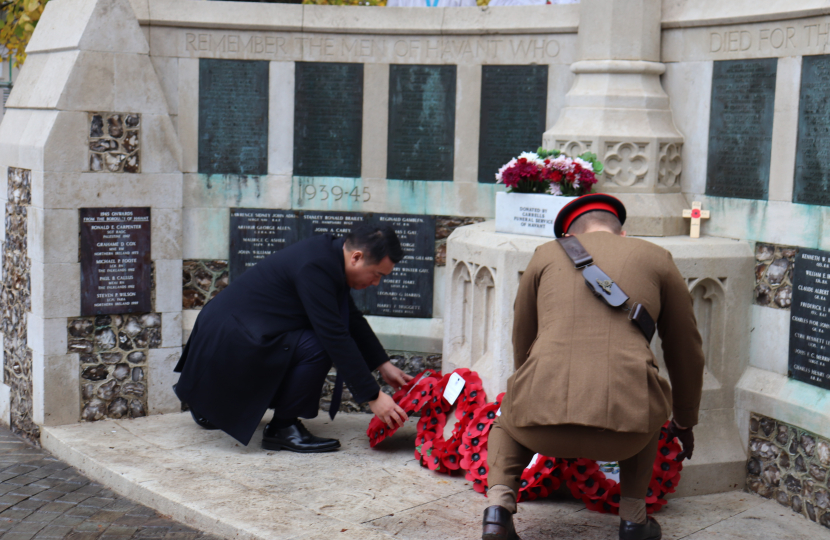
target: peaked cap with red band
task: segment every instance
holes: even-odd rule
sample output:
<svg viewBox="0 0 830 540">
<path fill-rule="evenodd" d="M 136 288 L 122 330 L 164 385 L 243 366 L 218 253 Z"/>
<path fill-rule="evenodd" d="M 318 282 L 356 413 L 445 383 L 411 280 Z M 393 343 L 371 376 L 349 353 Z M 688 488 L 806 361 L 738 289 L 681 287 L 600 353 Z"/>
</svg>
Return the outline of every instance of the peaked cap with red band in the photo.
<svg viewBox="0 0 830 540">
<path fill-rule="evenodd" d="M 626 210 L 622 202 L 618 199 L 612 196 L 602 193 L 595 193 L 581 196 L 567 204 L 561 209 L 556 218 L 554 224 L 554 232 L 556 237 L 560 238 L 564 236 L 573 222 L 580 216 L 592 211 L 603 211 L 608 212 L 616 216 L 623 225 L 626 218 Z"/>
</svg>

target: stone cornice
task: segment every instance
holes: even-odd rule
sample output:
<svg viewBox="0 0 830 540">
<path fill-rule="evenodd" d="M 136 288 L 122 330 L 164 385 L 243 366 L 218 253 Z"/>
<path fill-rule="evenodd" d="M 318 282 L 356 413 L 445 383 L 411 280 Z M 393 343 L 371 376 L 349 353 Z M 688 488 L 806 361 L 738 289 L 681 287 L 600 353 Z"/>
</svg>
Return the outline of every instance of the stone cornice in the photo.
<svg viewBox="0 0 830 540">
<path fill-rule="evenodd" d="M 248 3 L 189 0 L 131 0 L 141 26 L 162 26 L 270 31 L 283 31 L 352 34 L 455 35 L 472 34 L 481 35 L 496 34 L 556 34 L 577 32 L 579 16 L 579 4 L 568 5 L 477 8 L 386 8 Z"/>
</svg>

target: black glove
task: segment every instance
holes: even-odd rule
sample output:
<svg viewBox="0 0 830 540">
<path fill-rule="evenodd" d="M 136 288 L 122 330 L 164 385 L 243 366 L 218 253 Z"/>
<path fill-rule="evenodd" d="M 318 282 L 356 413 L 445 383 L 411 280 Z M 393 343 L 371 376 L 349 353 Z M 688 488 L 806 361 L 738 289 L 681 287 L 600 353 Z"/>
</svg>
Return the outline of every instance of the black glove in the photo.
<svg viewBox="0 0 830 540">
<path fill-rule="evenodd" d="M 694 442 L 694 437 L 692 428 L 687 428 L 683 429 L 678 426 L 674 420 L 669 423 L 668 430 L 668 441 L 675 437 L 676 437 L 681 444 L 683 449 L 677 456 L 677 461 L 681 461 L 684 459 L 691 459 L 695 445 Z"/>
</svg>

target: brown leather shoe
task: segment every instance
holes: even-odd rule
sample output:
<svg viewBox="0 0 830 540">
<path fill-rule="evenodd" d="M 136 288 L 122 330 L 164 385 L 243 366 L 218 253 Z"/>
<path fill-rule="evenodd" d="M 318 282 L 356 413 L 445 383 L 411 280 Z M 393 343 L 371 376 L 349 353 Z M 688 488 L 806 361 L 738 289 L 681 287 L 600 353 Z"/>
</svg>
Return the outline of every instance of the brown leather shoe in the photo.
<svg viewBox="0 0 830 540">
<path fill-rule="evenodd" d="M 483 519 L 483 529 L 482 540 L 521 540 L 515 531 L 511 513 L 502 506 L 494 505 L 485 509 Z"/>
</svg>

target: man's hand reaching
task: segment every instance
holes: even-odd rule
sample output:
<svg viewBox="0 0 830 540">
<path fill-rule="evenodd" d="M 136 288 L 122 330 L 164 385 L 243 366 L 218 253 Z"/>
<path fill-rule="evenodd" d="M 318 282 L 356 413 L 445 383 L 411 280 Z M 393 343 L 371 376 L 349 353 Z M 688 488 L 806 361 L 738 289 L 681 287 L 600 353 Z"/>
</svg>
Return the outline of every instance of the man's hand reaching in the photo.
<svg viewBox="0 0 830 540">
<path fill-rule="evenodd" d="M 404 410 L 399 406 L 395 402 L 389 395 L 381 391 L 376 399 L 368 403 L 373 413 L 391 429 L 402 426 L 407 421 L 408 417 Z"/>
<path fill-rule="evenodd" d="M 394 389 L 396 390 L 414 378 L 393 365 L 389 360 L 381 365 L 378 369 L 384 381 Z"/>
</svg>

